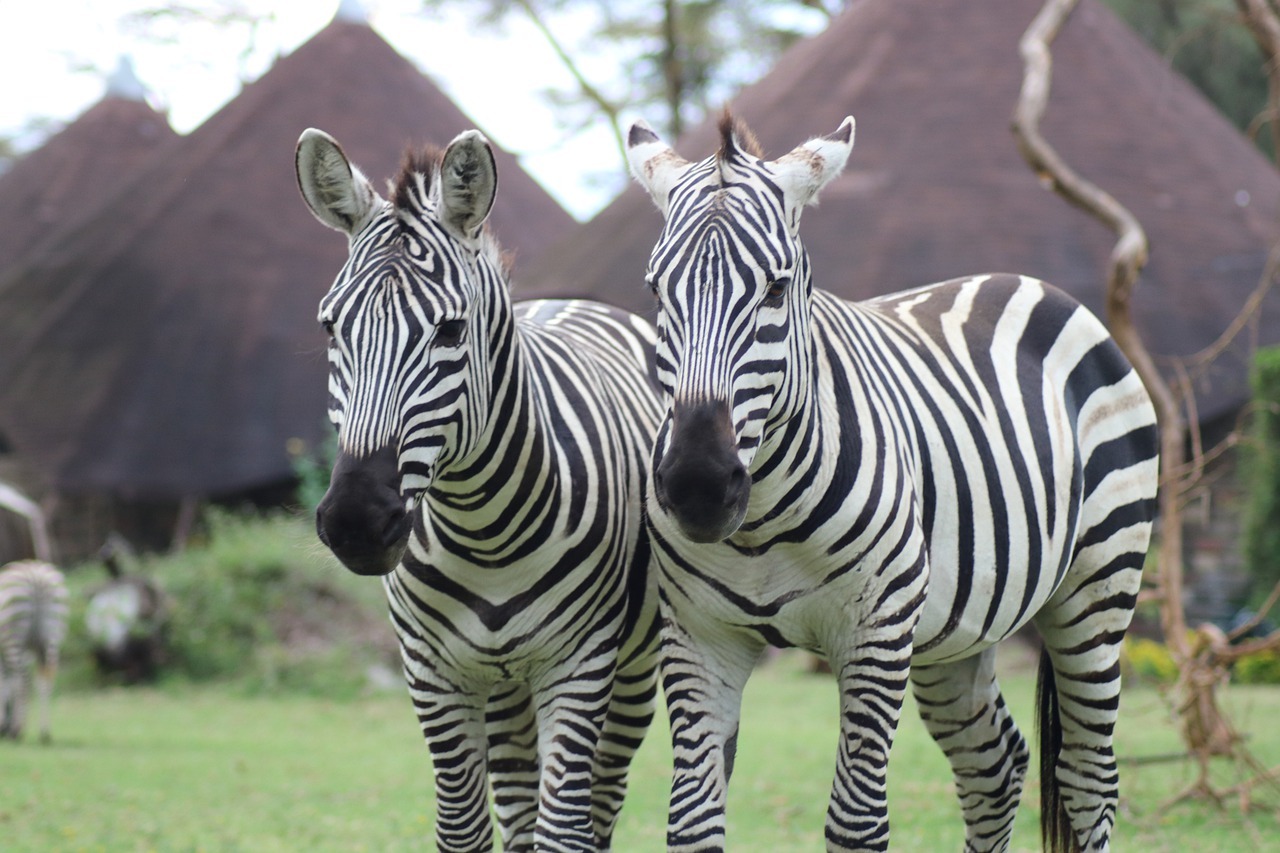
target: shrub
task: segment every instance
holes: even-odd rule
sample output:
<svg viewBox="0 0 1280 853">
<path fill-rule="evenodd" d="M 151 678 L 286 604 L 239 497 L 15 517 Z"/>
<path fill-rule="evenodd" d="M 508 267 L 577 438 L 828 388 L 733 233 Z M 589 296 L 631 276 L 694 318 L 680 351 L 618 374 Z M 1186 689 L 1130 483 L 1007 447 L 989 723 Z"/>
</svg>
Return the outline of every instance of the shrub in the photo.
<svg viewBox="0 0 1280 853">
<path fill-rule="evenodd" d="M 1272 650 L 1250 655 L 1239 660 L 1233 670 L 1233 681 L 1244 684 L 1280 684 L 1280 652 Z"/>
<path fill-rule="evenodd" d="M 251 518 L 217 511 L 207 516 L 203 541 L 178 553 L 144 557 L 136 570 L 156 580 L 172 600 L 171 659 L 161 678 L 200 681 L 238 679 L 253 690 L 280 689 L 346 697 L 358 692 L 369 666 L 396 666 L 395 645 L 379 581 L 350 574 L 316 541 L 308 520 L 283 514 Z M 87 654 L 88 642 L 83 629 L 83 600 L 74 607 L 66 657 Z M 96 570 L 73 572 L 85 578 L 79 585 L 85 590 L 99 582 Z M 84 675 L 73 662 L 69 679 L 78 681 Z"/>
<path fill-rule="evenodd" d="M 1171 684 L 1177 680 L 1179 673 L 1178 668 L 1166 646 L 1153 640 L 1133 637 L 1124 639 L 1122 650 L 1122 661 L 1128 671 L 1142 679 L 1163 684 Z"/>
<path fill-rule="evenodd" d="M 1175 683 L 1179 675 L 1178 668 L 1166 646 L 1154 640 L 1130 637 L 1125 639 L 1122 648 L 1122 663 L 1126 672 L 1141 679 L 1163 685 Z M 1232 682 L 1240 684 L 1280 684 L 1280 651 L 1271 650 L 1249 655 L 1236 662 L 1231 673 Z"/>
<path fill-rule="evenodd" d="M 1245 480 L 1250 491 L 1245 513 L 1245 554 L 1251 575 L 1254 596 L 1266 595 L 1280 579 L 1280 346 L 1261 349 L 1255 358 L 1251 378 L 1253 393 L 1250 439 L 1241 455 Z"/>
<path fill-rule="evenodd" d="M 293 439 L 289 449 L 292 459 L 292 465 L 298 484 L 296 490 L 297 501 L 302 510 L 313 514 L 328 488 L 332 469 L 338 453 L 337 434 L 326 421 L 325 438 L 319 446 L 310 449 L 301 439 Z"/>
</svg>

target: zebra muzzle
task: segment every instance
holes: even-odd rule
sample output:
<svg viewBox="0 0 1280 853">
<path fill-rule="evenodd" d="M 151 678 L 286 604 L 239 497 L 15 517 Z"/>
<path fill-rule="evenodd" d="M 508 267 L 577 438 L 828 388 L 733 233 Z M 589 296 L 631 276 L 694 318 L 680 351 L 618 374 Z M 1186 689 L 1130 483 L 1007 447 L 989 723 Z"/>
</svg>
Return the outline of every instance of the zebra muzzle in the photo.
<svg viewBox="0 0 1280 853">
<path fill-rule="evenodd" d="M 404 553 L 412 527 L 412 519 L 400 494 L 399 484 L 398 455 L 394 449 L 387 448 L 363 457 L 340 451 L 334 467 L 329 488 L 316 510 L 316 524 L 318 537 L 350 571 L 361 575 L 384 575 L 396 567 Z"/>
<path fill-rule="evenodd" d="M 672 516 L 684 535 L 694 541 L 703 543 L 720 541 L 735 533 L 745 517 L 752 479 L 737 454 L 736 436 L 731 425 L 728 406 L 724 403 L 704 402 L 693 404 L 677 404 L 672 411 L 671 437 L 660 460 L 656 460 L 653 485 L 659 506 Z"/>
</svg>

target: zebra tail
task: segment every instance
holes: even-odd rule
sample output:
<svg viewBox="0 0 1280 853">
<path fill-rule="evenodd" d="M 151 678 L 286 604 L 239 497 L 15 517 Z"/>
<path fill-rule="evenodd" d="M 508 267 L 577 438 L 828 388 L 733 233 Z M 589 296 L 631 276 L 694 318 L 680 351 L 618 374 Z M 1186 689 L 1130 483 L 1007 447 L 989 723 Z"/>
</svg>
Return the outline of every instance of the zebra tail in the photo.
<svg viewBox="0 0 1280 853">
<path fill-rule="evenodd" d="M 1059 704 L 1053 667 L 1047 647 L 1042 646 L 1037 674 L 1036 695 L 1037 714 L 1036 723 L 1039 744 L 1041 825 L 1042 847 L 1048 853 L 1073 853 L 1079 849 L 1067 815 L 1056 773 L 1056 768 L 1062 745 L 1062 731 Z"/>
</svg>

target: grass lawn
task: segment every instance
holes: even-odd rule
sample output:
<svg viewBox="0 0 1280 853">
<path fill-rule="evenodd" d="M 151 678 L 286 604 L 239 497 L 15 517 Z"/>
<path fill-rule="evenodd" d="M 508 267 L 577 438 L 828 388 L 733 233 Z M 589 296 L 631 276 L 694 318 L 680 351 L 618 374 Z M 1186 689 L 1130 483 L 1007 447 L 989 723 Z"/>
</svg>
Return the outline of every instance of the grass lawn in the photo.
<svg viewBox="0 0 1280 853">
<path fill-rule="evenodd" d="M 344 703 L 295 696 L 249 697 L 227 688 L 62 692 L 54 697 L 53 745 L 0 743 L 0 849 L 7 851 L 377 851 L 430 849 L 432 804 L 429 761 L 406 698 L 399 693 Z M 763 666 L 749 684 L 738 761 L 730 797 L 730 850 L 738 851 L 814 851 L 823 849 L 822 826 L 834 753 L 836 702 L 832 680 L 804 673 L 793 656 Z M 1224 810 L 1188 803 L 1162 813 L 1159 806 L 1193 777 L 1188 761 L 1136 762 L 1178 751 L 1178 742 L 1158 693 L 1136 688 L 1125 694 L 1117 745 L 1122 762 L 1122 804 L 1115 849 L 1139 851 L 1280 849 L 1276 791 L 1261 791 L 1257 799 L 1268 806 L 1242 818 L 1234 803 Z M 945 762 L 908 706 L 893 753 L 890 776 L 894 850 L 961 850 L 962 829 Z M 659 718 L 638 757 L 615 844 L 620 853 L 663 850 L 670 759 L 665 721 Z M 1280 689 L 1233 687 L 1227 702 L 1262 762 L 1280 766 L 1280 734 L 1268 723 L 1280 717 Z M 1018 667 L 1003 680 L 1013 711 L 1030 740 L 1033 675 Z M 1016 834 L 1015 851 L 1038 851 L 1035 779 L 1031 780 Z"/>
</svg>

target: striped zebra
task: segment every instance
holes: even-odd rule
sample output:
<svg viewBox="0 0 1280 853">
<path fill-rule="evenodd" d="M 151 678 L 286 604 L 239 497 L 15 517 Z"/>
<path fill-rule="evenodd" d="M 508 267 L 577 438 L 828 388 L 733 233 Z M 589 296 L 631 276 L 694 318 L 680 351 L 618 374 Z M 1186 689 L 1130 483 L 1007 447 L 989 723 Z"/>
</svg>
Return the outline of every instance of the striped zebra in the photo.
<svg viewBox="0 0 1280 853">
<path fill-rule="evenodd" d="M 685 162 L 643 122 L 629 130 L 628 161 L 666 218 L 647 272 L 659 306 L 657 369 L 668 409 L 656 442 L 649 503 L 663 615 L 662 678 L 670 713 L 674 760 L 667 843 L 672 850 L 723 850 L 726 790 L 735 753 L 742 688 L 766 643 L 825 654 L 839 683 L 840 739 L 825 829 L 828 850 L 887 849 L 886 764 L 909 679 L 928 730 L 949 758 L 966 826 L 966 850 L 1007 850 L 1029 754 L 1001 696 L 994 670 L 994 644 L 1030 622 L 1042 637 L 1040 716 L 1046 847 L 1106 851 L 1115 817 L 1117 781 L 1111 738 L 1119 697 L 1119 644 L 1131 618 L 1152 523 L 1157 477 L 1155 414 L 1142 384 L 1097 318 L 1043 281 L 1012 275 L 977 276 L 854 304 L 815 288 L 798 232 L 799 214 L 843 168 L 853 144 L 854 119 L 772 161 L 764 160 L 748 130 L 725 112 L 718 153 L 698 163 Z"/>
<path fill-rule="evenodd" d="M 54 566 L 38 559 L 12 562 L 0 570 L 0 738 L 20 739 L 24 728 L 27 698 L 33 674 L 40 706 L 40 739 L 47 744 L 51 740 L 49 714 L 50 697 L 59 659 L 59 651 L 66 632 L 68 596 L 63 576 Z"/>
<path fill-rule="evenodd" d="M 651 375 L 655 331 L 641 319 L 586 300 L 512 303 L 499 247 L 483 225 L 495 197 L 496 167 L 488 142 L 475 130 L 459 135 L 443 153 L 427 150 L 408 156 L 388 202 L 378 195 L 330 136 L 307 129 L 297 148 L 297 173 L 302 194 L 319 221 L 350 235 L 350 257 L 320 306 L 319 320 L 329 335 L 330 418 L 339 431 L 339 450 L 329 490 L 316 511 L 319 537 L 350 570 L 383 577 L 410 694 L 435 767 L 438 847 L 448 851 L 490 849 L 493 839 L 485 790 L 488 779 L 505 849 L 608 850 L 630 763 L 653 717 L 659 632 L 642 498 L 660 407 Z"/>
</svg>

